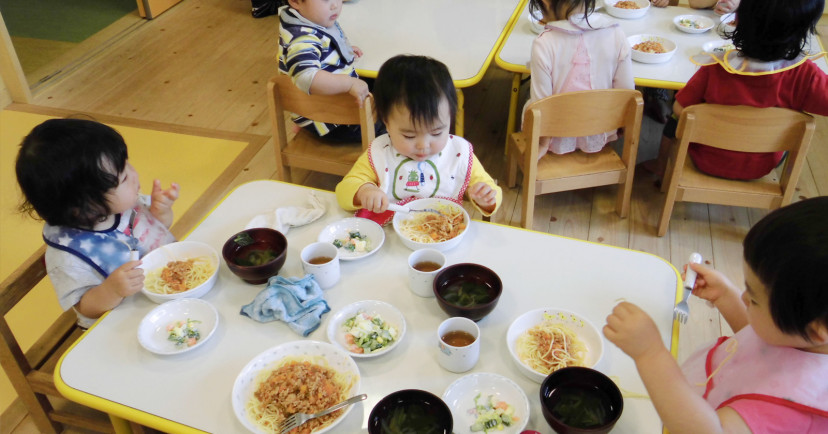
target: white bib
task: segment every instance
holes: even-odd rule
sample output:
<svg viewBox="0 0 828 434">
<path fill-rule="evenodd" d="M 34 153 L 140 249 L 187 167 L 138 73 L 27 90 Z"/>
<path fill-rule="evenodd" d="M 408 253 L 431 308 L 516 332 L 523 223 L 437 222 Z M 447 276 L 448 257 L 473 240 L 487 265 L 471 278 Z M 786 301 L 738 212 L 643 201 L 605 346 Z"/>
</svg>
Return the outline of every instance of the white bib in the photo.
<svg viewBox="0 0 828 434">
<path fill-rule="evenodd" d="M 446 146 L 442 151 L 426 160 L 419 162 L 399 154 L 392 146 L 388 134 L 376 138 L 369 147 L 369 162 L 377 177 L 379 188 L 386 193 L 390 200 L 403 203 L 416 198 L 442 197 L 461 202 L 470 180 L 473 157 L 472 145 L 462 137 L 450 135 Z"/>
</svg>

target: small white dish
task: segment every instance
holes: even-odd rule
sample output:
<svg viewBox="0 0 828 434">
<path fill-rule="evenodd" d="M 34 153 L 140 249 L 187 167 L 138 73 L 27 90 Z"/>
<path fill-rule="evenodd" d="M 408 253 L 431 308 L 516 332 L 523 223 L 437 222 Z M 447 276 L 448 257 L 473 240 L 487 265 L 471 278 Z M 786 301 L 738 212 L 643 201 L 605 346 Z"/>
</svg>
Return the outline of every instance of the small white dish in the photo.
<svg viewBox="0 0 828 434">
<path fill-rule="evenodd" d="M 730 12 L 732 13 L 725 14 L 720 17 L 720 23 L 719 25 L 721 30 L 728 33 L 734 31 L 736 27 L 736 12 Z"/>
<path fill-rule="evenodd" d="M 715 40 L 706 43 L 702 45 L 702 51 L 706 53 L 710 53 L 725 52 L 731 49 L 735 49 L 731 40 Z"/>
<path fill-rule="evenodd" d="M 663 63 L 669 61 L 673 56 L 677 49 L 677 44 L 673 41 L 667 38 L 661 36 L 649 34 L 630 35 L 627 39 L 631 49 L 631 54 L 632 60 L 642 63 Z M 633 48 L 638 44 L 645 42 L 655 42 L 661 44 L 665 51 L 664 53 L 650 53 L 637 50 Z"/>
<path fill-rule="evenodd" d="M 327 336 L 330 342 L 341 349 L 347 352 L 351 357 L 360 358 L 371 358 L 382 355 L 394 349 L 402 340 L 406 333 L 406 323 L 403 314 L 396 308 L 390 304 L 382 301 L 370 300 L 366 300 L 349 304 L 335 313 L 331 318 L 328 324 L 327 332 Z M 371 353 L 357 353 L 350 351 L 349 346 L 346 340 L 346 334 L 343 324 L 349 319 L 357 315 L 359 313 L 363 313 L 370 316 L 379 315 L 383 321 L 396 328 L 397 332 L 396 338 L 392 344 Z"/>
<path fill-rule="evenodd" d="M 617 18 L 628 19 L 635 19 L 643 17 L 647 12 L 650 6 L 650 0 L 632 0 L 640 7 L 637 9 L 633 9 L 619 8 L 615 6 L 620 0 L 604 0 L 604 5 L 607 13 Z"/>
<path fill-rule="evenodd" d="M 545 314 L 551 316 L 553 322 L 563 325 L 573 332 L 582 342 L 586 348 L 583 366 L 593 368 L 601 359 L 603 352 L 603 340 L 597 328 L 585 318 L 573 312 L 552 308 L 541 308 L 529 311 L 518 317 L 512 322 L 507 331 L 506 340 L 507 346 L 512 358 L 522 373 L 530 379 L 541 384 L 547 375 L 535 370 L 519 359 L 517 352 L 517 339 L 529 330 L 544 321 Z"/>
<path fill-rule="evenodd" d="M 277 368 L 280 363 L 286 358 L 305 360 L 315 363 L 319 362 L 336 371 L 354 379 L 349 390 L 343 391 L 346 398 L 359 394 L 361 379 L 358 367 L 352 358 L 343 350 L 331 344 L 309 340 L 300 340 L 285 343 L 271 348 L 257 355 L 249 362 L 245 366 L 237 376 L 232 389 L 231 399 L 234 413 L 243 426 L 253 433 L 268 434 L 250 420 L 247 415 L 246 404 L 253 396 L 263 376 Z M 325 427 L 313 432 L 318 434 L 330 431 L 349 415 L 355 406 L 351 405 L 342 410 L 341 414 L 331 423 Z"/>
<path fill-rule="evenodd" d="M 534 14 L 529 13 L 528 19 L 529 17 L 530 28 L 534 33 L 539 34 L 545 29 L 545 24 L 541 23 L 542 16 L 540 17 Z"/>
<path fill-rule="evenodd" d="M 212 267 L 213 272 L 205 282 L 191 289 L 177 293 L 163 294 L 149 291 L 146 286 L 142 287 L 141 292 L 152 301 L 160 304 L 172 300 L 186 298 L 200 298 L 213 288 L 218 277 L 219 259 L 217 251 L 207 244 L 193 241 L 180 241 L 158 247 L 150 252 L 141 259 L 142 263 L 141 268 L 147 273 L 151 272 L 165 266 L 172 261 L 182 261 L 194 258 L 206 258 Z"/>
<path fill-rule="evenodd" d="M 680 15 L 673 18 L 673 24 L 681 31 L 693 34 L 697 34 L 706 32 L 713 28 L 715 24 L 713 20 L 707 17 L 699 15 Z"/>
<path fill-rule="evenodd" d="M 370 247 L 364 251 L 352 251 L 342 247 L 339 248 L 339 260 L 348 261 L 364 258 L 373 254 L 380 249 L 384 242 L 385 238 L 385 231 L 380 225 L 373 221 L 368 219 L 356 217 L 351 217 L 330 224 L 321 231 L 317 239 L 318 241 L 332 243 L 336 240 L 344 240 L 349 238 L 349 232 L 358 231 L 370 241 Z"/>
<path fill-rule="evenodd" d="M 476 420 L 477 416 L 469 410 L 475 409 L 474 398 L 479 394 L 478 402 L 484 405 L 489 396 L 493 396 L 495 400 L 505 402 L 514 408 L 515 422 L 501 431 L 491 430 L 498 433 L 509 434 L 518 434 L 526 427 L 529 418 L 530 410 L 529 400 L 521 387 L 509 378 L 494 373 L 472 373 L 459 378 L 449 385 L 442 395 L 443 400 L 451 410 L 454 423 L 453 433 L 458 434 L 472 434 L 470 428 Z"/>
<path fill-rule="evenodd" d="M 138 340 L 142 347 L 155 354 L 166 355 L 183 353 L 194 349 L 204 344 L 214 333 L 218 326 L 219 318 L 217 310 L 209 303 L 200 299 L 184 298 L 163 303 L 152 310 L 140 321 L 137 333 Z M 200 337 L 193 346 L 177 346 L 175 342 L 169 340 L 168 326 L 178 321 L 185 321 L 189 319 L 199 321 L 195 328 L 199 331 Z"/>
</svg>

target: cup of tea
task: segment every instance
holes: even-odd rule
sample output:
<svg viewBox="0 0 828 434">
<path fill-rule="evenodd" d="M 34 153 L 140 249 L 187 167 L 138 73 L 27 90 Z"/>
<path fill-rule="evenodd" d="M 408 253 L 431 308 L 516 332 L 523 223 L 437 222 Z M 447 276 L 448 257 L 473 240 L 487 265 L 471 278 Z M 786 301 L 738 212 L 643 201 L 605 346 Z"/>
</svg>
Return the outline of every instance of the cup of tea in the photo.
<svg viewBox="0 0 828 434">
<path fill-rule="evenodd" d="M 446 266 L 446 258 L 444 254 L 436 249 L 424 248 L 411 253 L 408 258 L 409 280 L 409 287 L 414 294 L 423 297 L 434 297 L 433 286 L 434 277 Z"/>
<path fill-rule="evenodd" d="M 475 322 L 467 318 L 461 317 L 452 317 L 442 322 L 437 330 L 438 352 L 438 362 L 445 369 L 457 373 L 465 372 L 473 368 L 478 361 L 480 349 L 480 333 L 479 328 Z"/>
<path fill-rule="evenodd" d="M 340 265 L 337 247 L 331 243 L 325 242 L 315 242 L 302 249 L 300 256 L 304 272 L 313 275 L 316 281 L 323 290 L 331 287 L 337 283 L 340 278 Z"/>
</svg>

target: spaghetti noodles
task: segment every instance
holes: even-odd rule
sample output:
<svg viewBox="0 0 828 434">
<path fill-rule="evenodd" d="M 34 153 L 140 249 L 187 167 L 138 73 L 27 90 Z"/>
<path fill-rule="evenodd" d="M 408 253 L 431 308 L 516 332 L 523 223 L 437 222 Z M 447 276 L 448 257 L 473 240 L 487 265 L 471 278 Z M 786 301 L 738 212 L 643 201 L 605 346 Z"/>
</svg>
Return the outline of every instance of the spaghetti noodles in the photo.
<svg viewBox="0 0 828 434">
<path fill-rule="evenodd" d="M 278 362 L 273 369 L 265 369 L 260 372 L 255 380 L 256 388 L 253 394 L 246 404 L 247 417 L 263 431 L 277 433 L 279 426 L 284 419 L 297 412 L 312 414 L 318 412 L 346 399 L 357 379 L 355 375 L 342 373 L 330 368 L 324 358 L 318 357 L 287 357 Z M 290 432 L 307 434 L 329 425 L 341 415 L 342 409 L 328 415 L 309 421 Z"/>
<path fill-rule="evenodd" d="M 542 374 L 547 375 L 561 368 L 573 366 L 583 366 L 587 349 L 580 339 L 568 327 L 545 318 L 541 323 L 531 328 L 517 339 L 516 346 L 517 355 L 520 360 L 534 370 Z"/>
<path fill-rule="evenodd" d="M 207 257 L 198 257 L 180 261 L 170 261 L 164 267 L 160 267 L 147 273 L 144 285 L 148 291 L 159 294 L 171 294 L 183 292 L 192 289 L 208 280 L 215 270 L 215 268 Z"/>
<path fill-rule="evenodd" d="M 625 0 L 621 1 L 616 2 L 613 6 L 620 9 L 638 9 L 642 8 L 634 1 L 630 0 Z"/>
<path fill-rule="evenodd" d="M 447 241 L 456 237 L 466 229 L 466 224 L 464 215 L 462 211 L 459 207 L 446 206 L 439 209 L 440 213 L 427 212 L 417 213 L 414 217 L 400 221 L 399 230 L 404 236 L 413 241 L 421 243 L 437 243 Z"/>
</svg>

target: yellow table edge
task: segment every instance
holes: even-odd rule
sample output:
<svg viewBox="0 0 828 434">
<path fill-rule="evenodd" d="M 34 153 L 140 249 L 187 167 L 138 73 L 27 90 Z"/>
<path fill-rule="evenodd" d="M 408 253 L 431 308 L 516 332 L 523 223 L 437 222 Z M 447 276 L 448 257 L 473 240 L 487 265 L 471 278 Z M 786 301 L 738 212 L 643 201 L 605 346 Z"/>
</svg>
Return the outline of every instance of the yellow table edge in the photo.
<svg viewBox="0 0 828 434">
<path fill-rule="evenodd" d="M 120 417 L 167 432 L 202 433 L 203 431 L 162 418 L 122 404 L 106 401 L 95 396 L 75 389 L 65 384 L 60 376 L 60 370 L 64 358 L 84 337 L 88 331 L 70 346 L 57 363 L 54 374 L 55 383 L 59 392 L 68 399 L 108 413 L 112 417 Z M 553 234 L 546 233 L 524 228 L 505 225 L 498 223 L 480 221 L 485 223 L 527 231 L 543 233 L 545 235 L 567 239 L 639 253 L 654 257 L 664 262 L 672 269 L 676 276 L 675 303 L 681 302 L 683 293 L 683 281 L 679 272 L 670 262 L 659 256 L 646 252 Z M 211 208 L 208 212 L 204 213 L 200 220 L 188 230 L 183 239 L 187 236 L 223 203 L 236 190 L 249 183 L 263 181 L 261 180 L 254 180 L 236 186 Z M 679 324 L 675 318 L 672 323 L 670 346 L 670 352 L 675 360 L 678 356 Z M 311 190 L 328 191 L 275 180 L 265 180 L 270 182 L 287 184 L 297 186 Z M 116 427 L 116 433 L 132 433 L 128 426 L 122 431 L 118 430 L 118 425 L 113 423 Z M 93 330 L 108 313 L 100 318 L 89 330 Z M 665 427 L 663 432 L 667 432 Z"/>
</svg>

